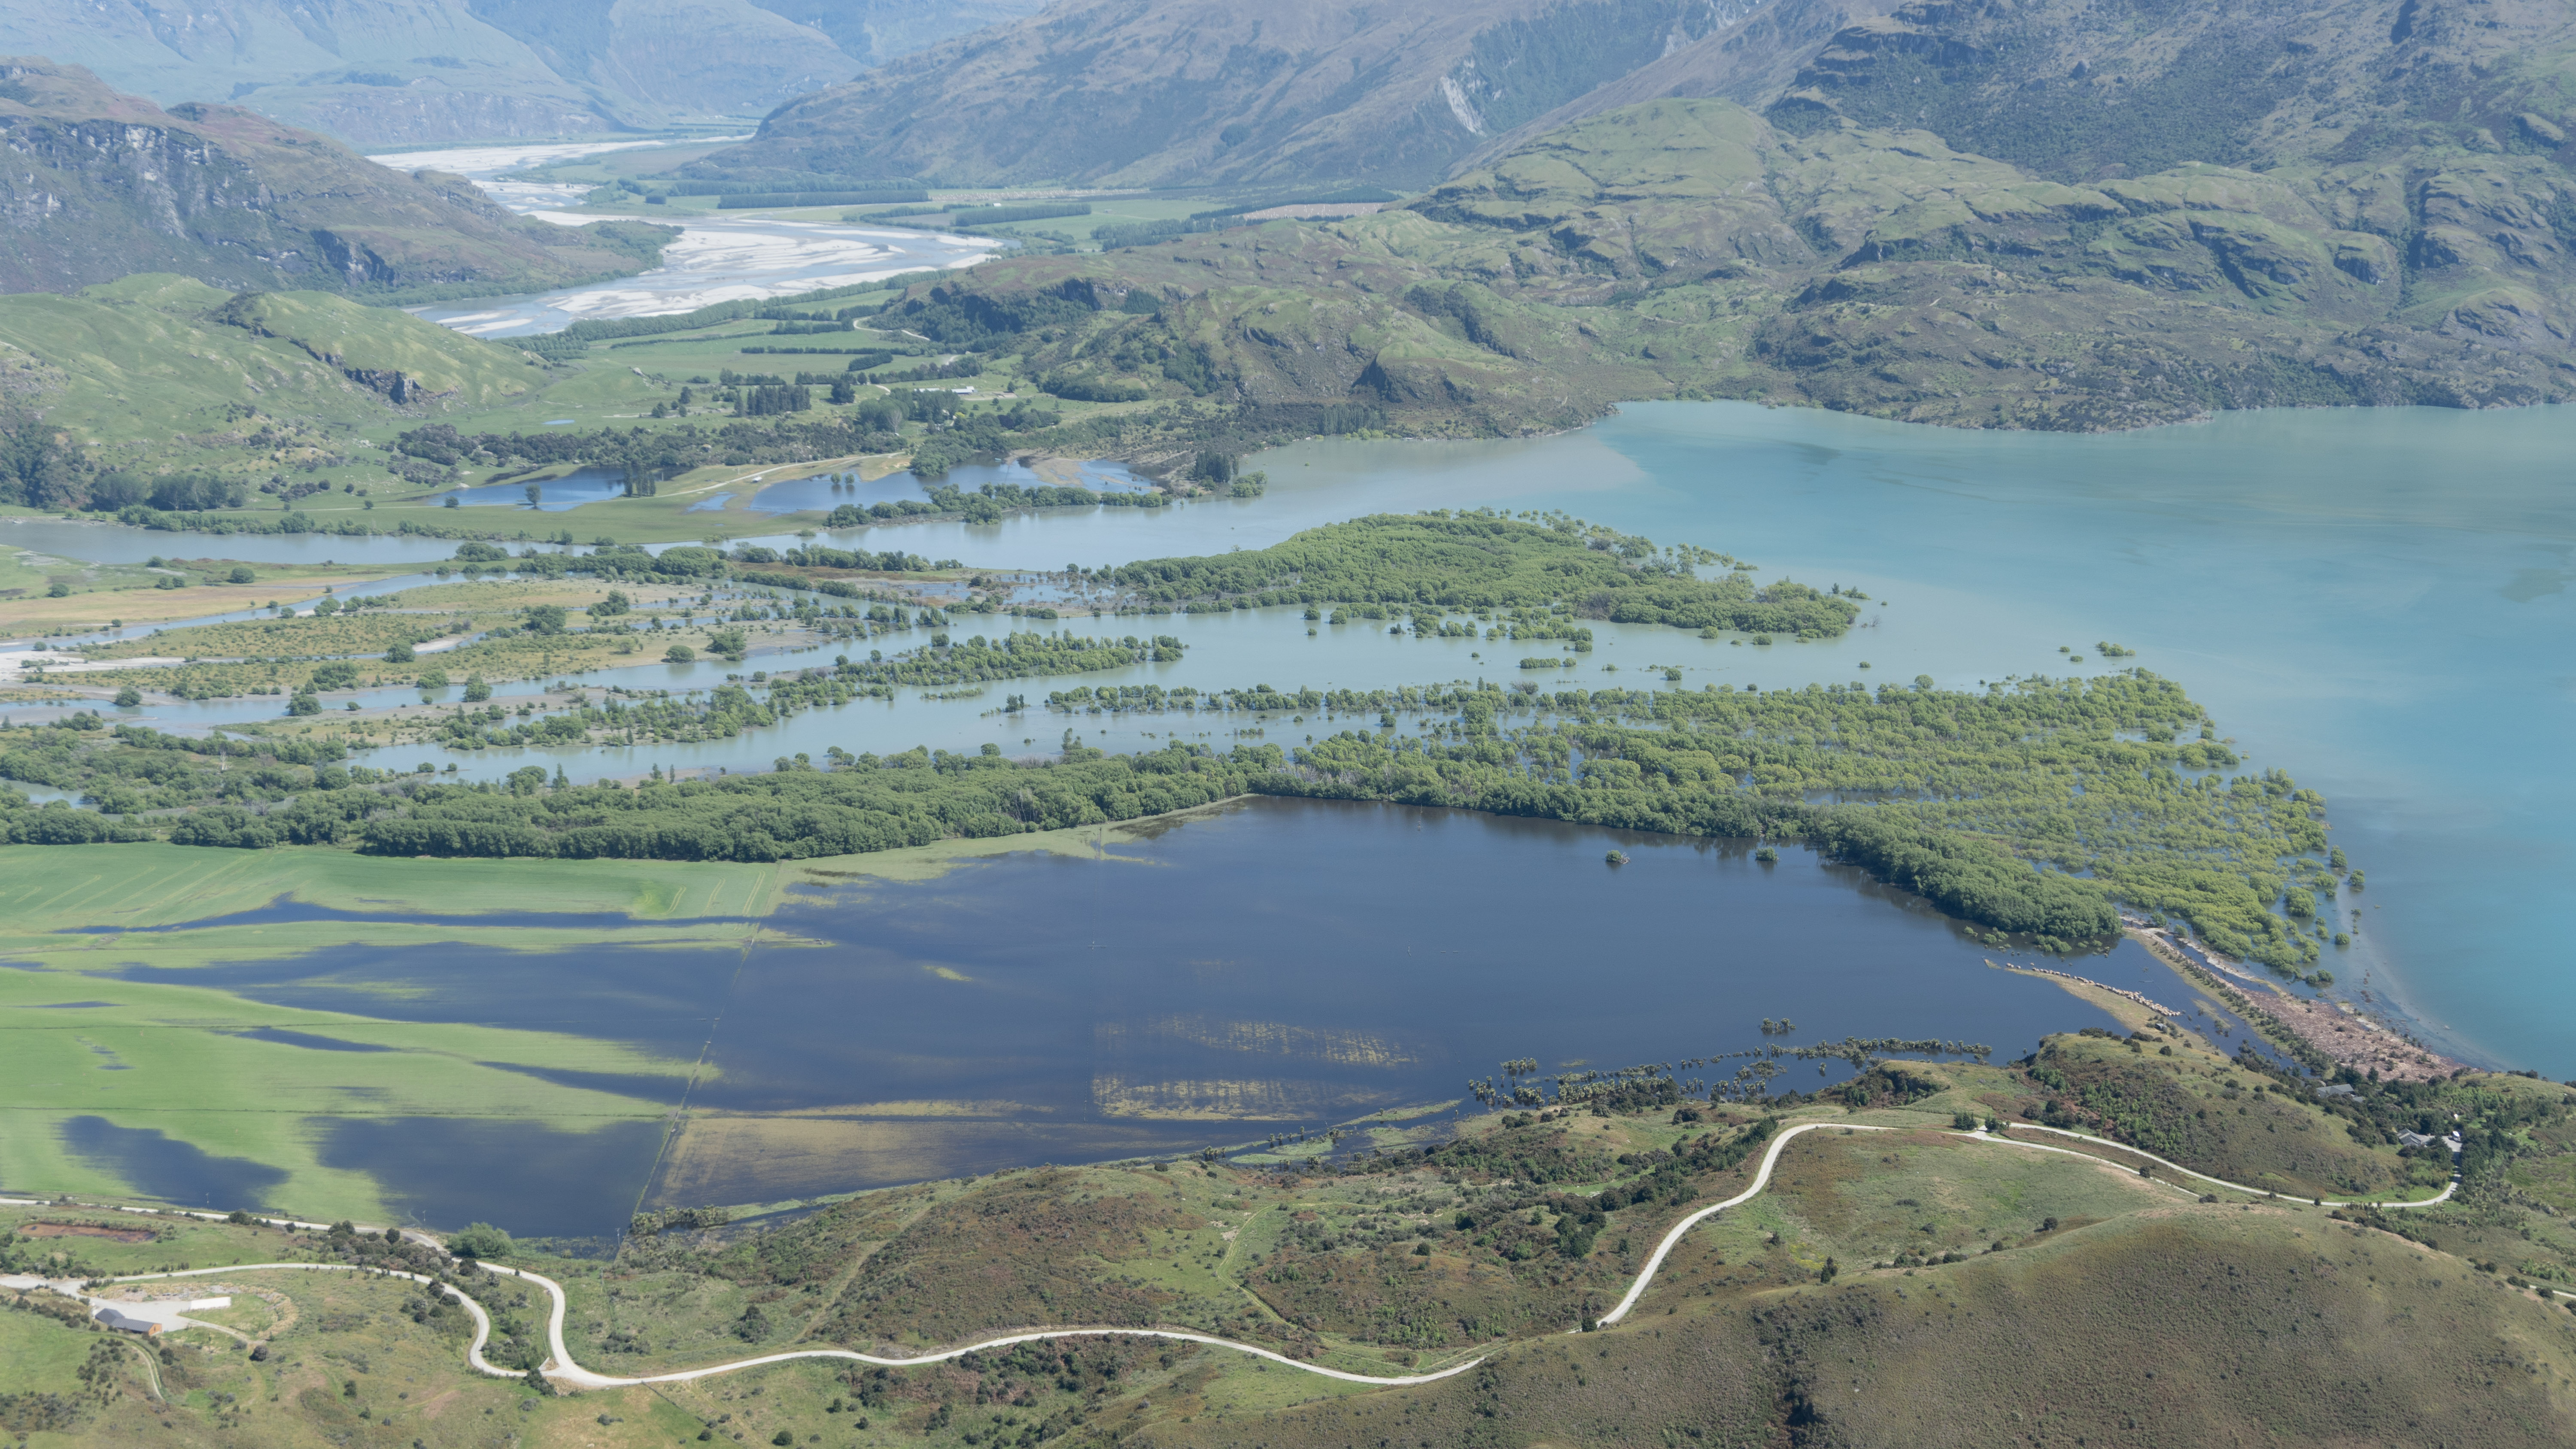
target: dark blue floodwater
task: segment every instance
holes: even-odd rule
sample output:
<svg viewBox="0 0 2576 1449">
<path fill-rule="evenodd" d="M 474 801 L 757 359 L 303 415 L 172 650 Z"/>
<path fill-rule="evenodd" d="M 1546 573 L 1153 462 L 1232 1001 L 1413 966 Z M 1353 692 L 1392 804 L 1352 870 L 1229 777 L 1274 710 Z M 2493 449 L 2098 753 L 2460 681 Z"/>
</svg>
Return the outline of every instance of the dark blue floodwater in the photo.
<svg viewBox="0 0 2576 1449">
<path fill-rule="evenodd" d="M 59 1129 L 64 1146 L 75 1156 L 126 1182 L 145 1195 L 171 1203 L 206 1208 L 259 1204 L 289 1175 L 283 1170 L 250 1159 L 214 1156 L 188 1141 L 168 1137 L 161 1129 L 119 1127 L 98 1116 L 78 1116 L 63 1122 Z"/>
<path fill-rule="evenodd" d="M 361 1053 L 389 1052 L 396 1049 L 380 1044 L 356 1042 L 276 1027 L 260 1027 L 232 1033 L 241 1038 L 322 1051 Z"/>
<path fill-rule="evenodd" d="M 368 1173 L 389 1184 L 388 1200 L 410 1224 L 452 1229 L 475 1221 L 496 1221 L 519 1236 L 594 1236 L 621 1231 L 634 1207 L 635 1189 L 650 1171 L 665 1130 L 660 1122 L 619 1121 L 588 1131 L 566 1131 L 531 1122 L 428 1117 L 343 1119 L 327 1123 L 318 1158 L 327 1167 Z M 505 1195 L 493 1192 L 496 1178 L 509 1186 Z"/>
<path fill-rule="evenodd" d="M 358 943 L 287 960 L 126 969 L 128 977 L 215 987 L 278 1006 L 416 1022 L 468 1022 L 613 1040 L 673 1061 L 705 1057 L 698 1081 L 486 1065 L 632 1102 L 628 1123 L 573 1133 L 580 1173 L 533 1143 L 562 1124 L 331 1122 L 329 1162 L 364 1169 L 422 1222 L 494 1221 L 516 1232 L 607 1232 L 642 1202 L 759 1202 L 1006 1166 L 1238 1144 L 1284 1127 L 1320 1128 L 1390 1107 L 1453 1101 L 1507 1058 L 1536 1057 L 1548 1072 L 1663 1062 L 1850 1036 L 1959 1039 L 2018 1056 L 2045 1033 L 2112 1022 L 2053 984 L 1989 967 L 1996 952 L 1918 901 L 1793 848 L 1764 866 L 1746 842 L 1694 840 L 1411 807 L 1258 799 L 1190 819 L 1102 833 L 1096 856 L 1021 854 L 968 863 L 931 882 L 893 883 L 812 877 L 754 950 L 637 950 L 615 944 L 539 955 L 452 945 L 384 949 Z M 2192 1013 L 2197 992 L 2141 949 L 2125 944 L 2070 969 Z M 1842 1062 L 1788 1062 L 1774 1087 L 1812 1090 L 1850 1075 Z M 671 1150 L 661 1153 L 659 1118 L 683 1106 L 691 1116 Z M 1764 1017 L 1796 1022 L 1793 1034 L 1765 1038 Z M 1682 1073 L 1718 1082 L 1743 1061 Z M 2226 1045 L 2234 1022 L 2195 1022 Z"/>
</svg>

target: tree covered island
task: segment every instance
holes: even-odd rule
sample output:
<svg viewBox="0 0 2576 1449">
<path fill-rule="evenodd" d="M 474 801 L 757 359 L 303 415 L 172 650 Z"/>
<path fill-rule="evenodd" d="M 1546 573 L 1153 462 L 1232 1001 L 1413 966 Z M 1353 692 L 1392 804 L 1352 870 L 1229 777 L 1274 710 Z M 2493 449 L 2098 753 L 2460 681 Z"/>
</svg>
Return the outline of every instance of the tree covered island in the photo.
<svg viewBox="0 0 2576 1449">
<path fill-rule="evenodd" d="M 1785 580 L 1764 586 L 1751 581 L 1752 566 L 1700 547 L 1668 547 L 1559 514 L 1508 517 L 1493 513 L 1439 511 L 1413 515 L 1373 515 L 1303 531 L 1269 548 L 1216 555 L 1145 560 L 1113 570 L 1115 581 L 1146 606 L 1194 612 L 1279 605 L 1363 604 L 1479 610 L 1559 607 L 1578 616 L 1621 622 L 1829 638 L 1848 631 L 1859 609 L 1850 597 Z M 1725 566 L 1718 578 L 1701 578 L 1699 568 Z"/>
<path fill-rule="evenodd" d="M 1247 794 L 1398 801 L 1697 836 L 1802 841 L 1921 896 L 1981 930 L 2069 950 L 2117 932 L 2116 905 L 2181 918 L 2220 951 L 2301 972 L 2317 960 L 2341 891 L 2359 887 L 2325 839 L 2324 800 L 2277 770 L 2246 776 L 2202 709 L 2172 682 L 2138 668 L 2091 679 L 2022 679 L 1972 690 L 1811 685 L 1795 690 L 1555 691 L 1479 682 L 1366 691 L 1079 689 L 1049 702 L 1064 714 L 1155 712 L 1340 728 L 1296 749 L 1245 743 L 1226 753 L 1182 743 L 1112 757 L 1067 734 L 1061 754 L 1041 761 L 927 750 L 780 760 L 775 773 L 581 786 L 532 763 L 503 782 L 440 783 L 434 775 L 346 768 L 340 744 L 243 739 L 194 741 L 96 720 L 0 731 L 0 775 L 77 792 L 114 815 L 0 793 L 0 829 L 26 845 L 149 839 L 218 846 L 337 845 L 380 854 L 762 861 L 821 857 L 1127 820 Z M 885 688 L 888 665 L 856 662 L 727 688 L 708 703 L 738 729 Z M 593 721 L 586 703 L 572 731 L 650 727 L 656 702 Z M 1127 650 L 1126 642 L 1066 641 L 1082 650 Z"/>
</svg>

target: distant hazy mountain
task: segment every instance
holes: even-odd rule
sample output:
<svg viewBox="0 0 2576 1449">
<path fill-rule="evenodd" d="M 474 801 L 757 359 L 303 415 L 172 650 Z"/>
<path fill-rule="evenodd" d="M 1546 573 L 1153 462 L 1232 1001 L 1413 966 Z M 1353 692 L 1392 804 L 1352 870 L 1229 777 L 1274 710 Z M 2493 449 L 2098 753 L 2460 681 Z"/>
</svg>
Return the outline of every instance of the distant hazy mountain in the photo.
<svg viewBox="0 0 2576 1449">
<path fill-rule="evenodd" d="M 868 67 L 959 33 L 1032 13 L 1037 0 L 338 0 L 0 0 L 0 34 L 11 48 L 86 67 L 112 86 L 159 102 L 224 101 L 368 146 L 509 137 L 583 134 L 682 121 L 757 117 L 787 100 L 846 80 Z"/>
<path fill-rule="evenodd" d="M 0 292 L 67 291 L 141 272 L 169 272 L 237 291 L 278 287 L 363 293 L 459 285 L 494 291 L 529 290 L 637 270 L 655 258 L 671 231 L 634 222 L 563 228 L 510 215 L 460 177 L 390 171 L 321 136 L 230 106 L 182 104 L 165 111 L 146 100 L 113 91 L 84 69 L 31 58 L 0 58 L 0 142 L 10 158 L 0 177 Z"/>
<path fill-rule="evenodd" d="M 1069 181 L 1130 185 L 1265 180 L 1352 180 L 1416 186 L 1434 179 L 1493 137 L 1734 24 L 1760 0 L 1423 0 L 1396 6 L 1365 0 L 1278 0 L 1256 5 L 1212 5 L 1203 0 L 1066 0 L 1024 21 L 950 40 L 786 107 L 764 124 L 758 140 L 725 156 L 734 165 L 856 175 L 921 175 L 963 185 Z"/>
</svg>

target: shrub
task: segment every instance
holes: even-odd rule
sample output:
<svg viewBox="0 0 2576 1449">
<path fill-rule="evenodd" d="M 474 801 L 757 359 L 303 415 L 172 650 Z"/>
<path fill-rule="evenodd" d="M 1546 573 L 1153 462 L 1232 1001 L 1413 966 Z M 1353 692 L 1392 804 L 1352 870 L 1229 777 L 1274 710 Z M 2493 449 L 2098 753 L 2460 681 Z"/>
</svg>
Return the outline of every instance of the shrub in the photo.
<svg viewBox="0 0 2576 1449">
<path fill-rule="evenodd" d="M 513 1242 L 510 1234 L 497 1226 L 477 1221 L 450 1237 L 447 1245 L 452 1254 L 462 1257 L 487 1258 L 506 1256 L 512 1251 Z"/>
</svg>

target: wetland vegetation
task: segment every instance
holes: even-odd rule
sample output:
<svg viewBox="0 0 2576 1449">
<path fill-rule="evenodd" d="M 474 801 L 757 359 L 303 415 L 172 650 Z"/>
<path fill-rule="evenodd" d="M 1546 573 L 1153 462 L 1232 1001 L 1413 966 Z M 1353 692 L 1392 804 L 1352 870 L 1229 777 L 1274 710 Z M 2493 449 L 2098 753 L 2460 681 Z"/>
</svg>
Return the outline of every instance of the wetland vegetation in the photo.
<svg viewBox="0 0 2576 1449">
<path fill-rule="evenodd" d="M 2321 954 L 2314 894 L 2338 886 L 2324 838 L 2324 800 L 2280 771 L 2223 776 L 2236 761 L 2201 708 L 2171 682 L 2137 669 L 2087 680 L 2030 677 L 1969 693 L 1918 684 L 1776 690 L 1557 691 L 1483 684 L 1361 692 L 1131 688 L 1052 698 L 1055 709 L 1209 712 L 1261 721 L 1379 717 L 1294 749 L 1248 742 L 1225 753 L 1183 742 L 1114 757 L 1073 740 L 1051 761 L 926 750 L 781 761 L 777 772 L 621 787 L 574 784 L 534 763 L 503 784 L 447 785 L 416 775 L 343 776 L 338 744 L 299 746 L 311 760 L 237 740 L 209 753 L 147 729 L 69 725 L 7 732 L 0 773 L 114 801 L 129 833 L 158 827 L 206 844 L 342 841 L 391 854 L 770 860 L 826 856 L 1128 820 L 1247 793 L 1436 805 L 1692 836 L 1804 840 L 1987 930 L 2069 950 L 2115 933 L 2114 902 L 2186 921 L 2219 951 L 2302 972 Z M 731 683 L 696 701 L 611 699 L 521 725 L 460 712 L 441 727 L 457 743 L 490 747 L 591 739 L 719 737 L 900 684 L 949 684 L 1128 663 L 1176 644 L 1017 636 L 768 679 L 763 699 Z M 285 814 L 285 828 L 225 816 L 226 830 L 150 818 L 154 811 L 243 807 Z M 0 815 L 27 842 L 63 835 L 63 806 L 32 809 Z M 1428 717 L 1421 735 L 1394 734 L 1395 711 Z M 261 760 L 234 784 L 235 752 Z M 2280 904 L 2306 894 L 2306 914 Z"/>
<path fill-rule="evenodd" d="M 1454 513 L 1441 510 L 1417 515 L 1376 515 L 1310 529 L 1268 548 L 1201 557 L 1145 560 L 1114 569 L 1113 578 L 1149 607 L 1222 608 L 1345 603 L 1458 611 L 1549 609 L 1591 619 L 1826 638 L 1845 633 L 1860 610 L 1855 601 L 1786 580 L 1762 587 L 1750 581 L 1751 566 L 1699 547 L 1656 548 L 1652 542 L 1563 515 L 1507 517 L 1487 511 Z M 1714 580 L 1699 577 L 1699 568 L 1727 566 Z"/>
</svg>

